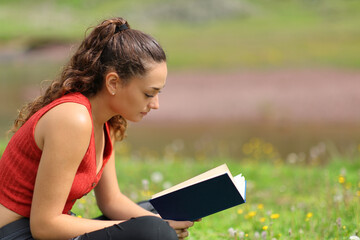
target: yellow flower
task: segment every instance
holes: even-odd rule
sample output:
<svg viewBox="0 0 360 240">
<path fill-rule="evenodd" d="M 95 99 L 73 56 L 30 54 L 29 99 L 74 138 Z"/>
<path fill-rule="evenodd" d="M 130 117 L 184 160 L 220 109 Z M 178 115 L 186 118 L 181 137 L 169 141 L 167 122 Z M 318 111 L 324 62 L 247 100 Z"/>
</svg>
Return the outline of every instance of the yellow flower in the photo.
<svg viewBox="0 0 360 240">
<path fill-rule="evenodd" d="M 341 184 L 345 183 L 345 178 L 344 177 L 340 175 L 338 179 L 339 183 Z"/>
<path fill-rule="evenodd" d="M 249 218 L 250 217 L 254 217 L 256 214 L 256 212 L 254 211 L 252 211 L 248 213 Z"/>
<path fill-rule="evenodd" d="M 268 226 L 263 226 L 262 228 L 265 232 L 268 228 Z"/>
<path fill-rule="evenodd" d="M 261 210 L 262 209 L 264 208 L 264 205 L 262 204 L 258 204 L 257 208 Z"/>
<path fill-rule="evenodd" d="M 254 211 L 252 211 L 247 214 L 247 218 L 251 218 L 255 216 L 256 214 L 256 212 Z"/>
<path fill-rule="evenodd" d="M 274 213 L 276 214 L 271 214 L 270 218 L 272 219 L 276 219 L 280 217 L 280 214 Z"/>
<path fill-rule="evenodd" d="M 310 211 L 308 214 L 307 212 L 306 218 L 311 218 L 313 215 L 312 211 L 311 213 Z"/>
<path fill-rule="evenodd" d="M 259 221 L 261 222 L 265 222 L 266 218 L 264 217 L 262 217 L 262 219 L 261 217 Z"/>
<path fill-rule="evenodd" d="M 237 212 L 239 215 L 243 214 L 243 209 L 238 209 Z"/>
<path fill-rule="evenodd" d="M 154 194 L 150 191 L 148 190 L 142 190 L 141 192 L 142 196 L 149 197 L 150 197 Z"/>
</svg>

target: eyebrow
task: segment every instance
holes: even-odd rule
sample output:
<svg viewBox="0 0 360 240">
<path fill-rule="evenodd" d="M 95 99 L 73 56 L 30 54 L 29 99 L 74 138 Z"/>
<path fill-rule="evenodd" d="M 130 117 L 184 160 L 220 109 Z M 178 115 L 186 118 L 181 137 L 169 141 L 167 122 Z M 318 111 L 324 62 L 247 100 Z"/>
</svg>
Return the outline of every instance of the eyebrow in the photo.
<svg viewBox="0 0 360 240">
<path fill-rule="evenodd" d="M 162 88 L 153 87 L 151 88 L 157 91 L 161 91 L 160 90 L 165 87 L 165 84 Z"/>
</svg>

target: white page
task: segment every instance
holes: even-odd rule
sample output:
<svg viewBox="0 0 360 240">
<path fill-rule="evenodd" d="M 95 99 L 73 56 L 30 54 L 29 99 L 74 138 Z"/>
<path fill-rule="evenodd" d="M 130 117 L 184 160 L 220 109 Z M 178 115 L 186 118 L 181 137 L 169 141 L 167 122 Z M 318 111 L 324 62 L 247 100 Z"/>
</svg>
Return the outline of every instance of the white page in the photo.
<svg viewBox="0 0 360 240">
<path fill-rule="evenodd" d="M 246 184 L 245 177 L 241 175 L 243 174 L 239 174 L 233 178 L 234 180 L 235 185 L 240 193 L 244 200 L 246 200 Z"/>
<path fill-rule="evenodd" d="M 182 188 L 193 185 L 197 183 L 201 182 L 214 177 L 219 176 L 225 173 L 228 173 L 231 177 L 231 174 L 226 164 L 224 164 L 201 174 L 183 182 L 174 186 L 170 188 L 153 195 L 152 198 L 155 198 L 166 194 L 170 192 L 175 191 Z"/>
</svg>

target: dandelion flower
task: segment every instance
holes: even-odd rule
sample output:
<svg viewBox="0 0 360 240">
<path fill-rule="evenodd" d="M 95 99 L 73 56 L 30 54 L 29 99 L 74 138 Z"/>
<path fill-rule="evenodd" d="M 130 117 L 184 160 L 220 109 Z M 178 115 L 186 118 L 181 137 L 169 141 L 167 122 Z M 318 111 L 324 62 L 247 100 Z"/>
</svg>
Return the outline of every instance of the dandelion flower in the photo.
<svg viewBox="0 0 360 240">
<path fill-rule="evenodd" d="M 229 227 L 228 232 L 231 237 L 235 237 L 237 233 L 237 232 L 234 228 L 230 228 Z"/>
<path fill-rule="evenodd" d="M 151 180 L 155 183 L 159 183 L 163 181 L 163 176 L 161 172 L 153 172 L 151 175 Z"/>
<path fill-rule="evenodd" d="M 345 183 L 345 176 L 344 178 L 341 174 L 338 179 L 338 182 L 341 184 Z"/>
<path fill-rule="evenodd" d="M 141 195 L 147 198 L 150 198 L 153 194 L 151 191 L 147 190 L 142 190 L 141 193 Z"/>
<path fill-rule="evenodd" d="M 243 214 L 243 209 L 239 209 L 236 211 L 238 212 L 236 213 L 240 215 Z"/>
<path fill-rule="evenodd" d="M 359 237 L 354 235 L 355 236 L 350 236 L 349 240 L 350 239 L 351 240 L 360 240 L 360 238 Z"/>
<path fill-rule="evenodd" d="M 265 231 L 268 229 L 268 225 L 267 227 L 266 225 L 261 228 Z"/>
<path fill-rule="evenodd" d="M 280 214 L 276 213 L 275 214 L 271 214 L 270 218 L 272 219 L 276 219 L 280 217 Z"/>
<path fill-rule="evenodd" d="M 262 209 L 264 208 L 264 205 L 262 204 L 258 204 L 257 208 L 261 210 Z"/>
<path fill-rule="evenodd" d="M 250 217 L 254 217 L 256 214 L 256 212 L 254 211 L 252 211 L 248 213 L 249 218 Z"/>
<path fill-rule="evenodd" d="M 163 189 L 167 189 L 171 187 L 172 187 L 172 183 L 168 181 L 165 181 L 163 184 Z"/>
<path fill-rule="evenodd" d="M 244 238 L 245 234 L 243 231 L 239 231 L 239 236 L 240 240 L 242 238 Z"/>
<path fill-rule="evenodd" d="M 149 190 L 149 181 L 147 179 L 143 179 L 142 182 L 142 183 L 143 190 L 147 191 L 145 190 Z"/>
</svg>

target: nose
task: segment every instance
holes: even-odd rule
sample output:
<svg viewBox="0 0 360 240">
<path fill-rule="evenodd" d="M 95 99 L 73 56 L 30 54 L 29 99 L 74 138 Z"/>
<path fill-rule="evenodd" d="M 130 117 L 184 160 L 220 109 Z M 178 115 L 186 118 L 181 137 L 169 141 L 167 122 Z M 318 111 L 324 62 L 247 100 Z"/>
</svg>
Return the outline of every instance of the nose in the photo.
<svg viewBox="0 0 360 240">
<path fill-rule="evenodd" d="M 159 99 L 158 95 L 157 95 L 153 97 L 151 103 L 150 101 L 149 107 L 152 109 L 159 109 Z"/>
</svg>

